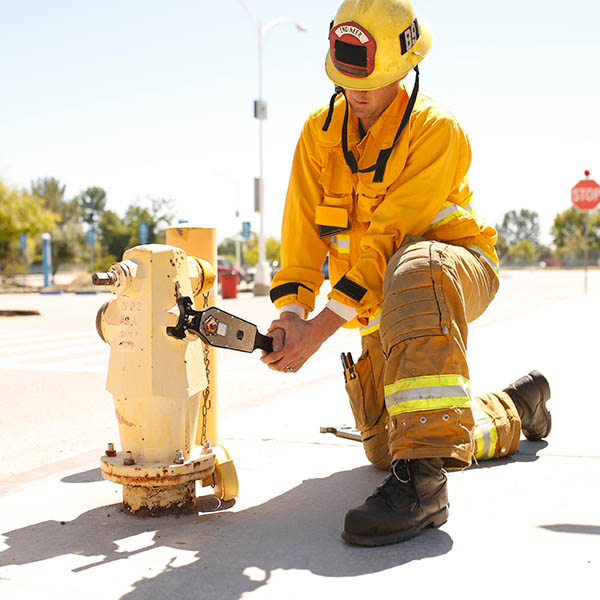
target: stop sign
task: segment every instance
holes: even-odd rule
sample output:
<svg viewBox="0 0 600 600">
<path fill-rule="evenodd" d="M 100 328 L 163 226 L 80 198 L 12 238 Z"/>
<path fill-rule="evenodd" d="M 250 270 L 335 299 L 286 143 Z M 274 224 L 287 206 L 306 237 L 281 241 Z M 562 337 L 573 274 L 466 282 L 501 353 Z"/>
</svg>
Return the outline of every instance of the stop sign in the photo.
<svg viewBox="0 0 600 600">
<path fill-rule="evenodd" d="M 572 189 L 572 203 L 581 210 L 593 210 L 600 202 L 600 185 L 593 180 L 589 179 L 585 179 L 578 182 Z"/>
</svg>

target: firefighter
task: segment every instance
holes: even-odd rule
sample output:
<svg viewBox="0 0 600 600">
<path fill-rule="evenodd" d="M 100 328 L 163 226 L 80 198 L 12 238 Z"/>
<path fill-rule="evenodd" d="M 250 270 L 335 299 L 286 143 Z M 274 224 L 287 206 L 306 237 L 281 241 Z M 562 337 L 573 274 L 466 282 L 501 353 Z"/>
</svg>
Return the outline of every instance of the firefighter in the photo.
<svg viewBox="0 0 600 600">
<path fill-rule="evenodd" d="M 330 28 L 325 70 L 337 89 L 328 106 L 313 112 L 305 122 L 294 157 L 282 226 L 282 267 L 273 280 L 269 295 L 281 313 L 269 330 L 274 339 L 274 352 L 261 358 L 273 370 L 295 373 L 340 326 L 360 328 L 363 352 L 356 364 L 348 366 L 346 388 L 367 457 L 377 467 L 388 469 L 388 476 L 363 505 L 347 512 L 342 537 L 351 544 L 374 546 L 400 542 L 415 536 L 428 526 L 438 527 L 448 519 L 448 500 L 445 469 L 469 467 L 473 459 L 501 458 L 517 451 L 521 430 L 528 439 L 538 440 L 548 435 L 552 423 L 546 405 L 551 393 L 545 376 L 534 370 L 502 391 L 472 398 L 466 356 L 468 324 L 482 314 L 498 290 L 498 260 L 494 246 L 498 234 L 477 215 L 467 175 L 471 159 L 470 142 L 453 115 L 438 103 L 419 92 L 419 64 L 431 48 L 431 31 L 416 15 L 411 0 L 347 0 L 342 3 Z M 321 268 L 328 254 L 332 288 L 326 308 L 308 320 L 323 279 Z M 414 82 L 411 87 L 404 78 L 414 69 Z"/>
</svg>

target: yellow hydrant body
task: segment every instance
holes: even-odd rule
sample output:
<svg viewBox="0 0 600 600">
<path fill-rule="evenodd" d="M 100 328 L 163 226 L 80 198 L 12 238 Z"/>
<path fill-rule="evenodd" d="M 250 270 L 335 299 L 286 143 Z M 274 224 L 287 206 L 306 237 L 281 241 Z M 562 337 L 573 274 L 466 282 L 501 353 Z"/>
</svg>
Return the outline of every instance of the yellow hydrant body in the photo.
<svg viewBox="0 0 600 600">
<path fill-rule="evenodd" d="M 98 332 L 111 347 L 107 389 L 113 395 L 122 451 L 117 453 L 110 446 L 102 460 L 102 473 L 106 479 L 123 485 L 123 501 L 125 509 L 136 514 L 154 513 L 174 509 L 191 509 L 195 504 L 195 481 L 210 480 L 215 470 L 215 455 L 210 448 L 204 448 L 195 444 L 202 393 L 207 385 L 202 342 L 196 338 L 177 340 L 165 334 L 167 327 L 175 325 L 178 317 L 177 299 L 182 296 L 195 297 L 211 286 L 214 279 L 212 267 L 203 261 L 187 256 L 183 250 L 171 246 L 151 244 L 133 248 L 125 252 L 123 261 L 112 266 L 108 273 L 95 276 L 107 277 L 111 290 L 117 296 L 101 308 L 97 320 Z"/>
</svg>

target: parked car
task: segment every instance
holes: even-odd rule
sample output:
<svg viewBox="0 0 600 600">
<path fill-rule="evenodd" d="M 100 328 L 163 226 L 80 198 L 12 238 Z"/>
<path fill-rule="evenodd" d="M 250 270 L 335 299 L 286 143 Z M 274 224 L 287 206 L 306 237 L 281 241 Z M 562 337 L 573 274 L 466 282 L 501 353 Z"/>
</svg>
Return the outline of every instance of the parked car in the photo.
<svg viewBox="0 0 600 600">
<path fill-rule="evenodd" d="M 237 275 L 237 284 L 242 280 L 243 276 L 242 272 L 232 264 L 230 260 L 224 257 L 218 256 L 218 274 L 219 278 L 223 275 L 233 274 Z"/>
</svg>

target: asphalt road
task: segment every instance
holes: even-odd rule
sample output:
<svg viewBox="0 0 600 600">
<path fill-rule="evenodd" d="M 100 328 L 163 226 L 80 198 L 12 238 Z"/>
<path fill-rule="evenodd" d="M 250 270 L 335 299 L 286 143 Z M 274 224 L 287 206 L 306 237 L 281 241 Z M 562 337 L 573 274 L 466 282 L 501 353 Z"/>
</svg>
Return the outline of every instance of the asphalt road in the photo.
<svg viewBox="0 0 600 600">
<path fill-rule="evenodd" d="M 59 471 L 89 463 L 92 457 L 99 457 L 110 440 L 118 447 L 118 434 L 111 395 L 104 389 L 110 348 L 98 336 L 95 329 L 95 317 L 100 306 L 113 297 L 109 294 L 6 294 L 0 296 L 0 309 L 37 310 L 40 316 L 0 317 L 0 493 Z M 343 331 L 324 349 L 312 361 L 312 368 L 291 376 L 272 372 L 259 362 L 259 351 L 251 355 L 232 351 L 218 351 L 219 391 L 219 411 L 222 421 L 232 420 L 231 427 L 220 426 L 222 436 L 243 437 L 249 435 L 242 413 L 247 410 L 273 412 L 269 405 L 281 406 L 292 380 L 295 390 L 333 376 L 341 379 L 339 352 L 350 349 L 360 352 L 354 332 Z M 277 315 L 268 298 L 245 293 L 219 303 L 225 309 L 257 324 L 263 332 Z M 265 421 L 264 436 L 274 435 Z"/>
<path fill-rule="evenodd" d="M 94 317 L 105 296 L 0 295 L 0 308 L 39 309 L 40 317 L 0 317 L 0 598 L 40 597 L 57 588 L 63 598 L 108 598 L 237 600 L 241 598 L 361 598 L 390 589 L 411 597 L 457 599 L 480 590 L 486 597 L 597 598 L 598 564 L 598 485 L 599 463 L 597 424 L 600 415 L 596 383 L 600 271 L 590 272 L 589 293 L 584 297 L 582 271 L 504 271 L 498 296 L 487 312 L 470 327 L 469 360 L 474 393 L 496 390 L 535 367 L 551 380 L 553 429 L 548 439 L 535 443 L 522 440 L 517 455 L 483 463 L 464 472 L 448 474 L 452 516 L 444 526 L 403 544 L 373 550 L 348 546 L 338 537 L 346 510 L 359 504 L 381 481 L 382 473 L 368 466 L 359 444 L 319 433 L 320 425 L 351 423 L 339 363 L 339 351 L 358 352 L 357 332 L 339 331 L 297 375 L 271 373 L 252 355 L 221 351 L 218 357 L 221 443 L 232 452 L 240 481 L 240 495 L 235 505 L 214 513 L 214 505 L 184 518 L 138 519 L 120 512 L 120 486 L 103 481 L 97 464 L 108 440 L 118 443 L 112 400 L 104 388 L 109 349 L 95 336 Z M 235 299 L 219 301 L 221 308 L 255 322 L 263 332 L 275 314 L 267 299 L 244 294 Z"/>
<path fill-rule="evenodd" d="M 109 441 L 119 443 L 111 396 L 105 389 L 109 348 L 95 333 L 95 316 L 98 308 L 112 296 L 108 294 L 6 294 L 0 296 L 0 309 L 30 309 L 40 311 L 40 316 L 0 317 L 0 492 L 63 469 L 89 463 L 90 458 L 101 454 Z M 343 391 L 339 359 L 339 352 L 351 350 L 355 357 L 360 354 L 358 336 L 354 331 L 339 330 L 298 374 L 290 375 L 271 372 L 260 363 L 258 351 L 251 355 L 229 351 L 218 351 L 220 433 L 224 438 L 294 437 L 296 429 L 285 417 L 286 399 L 290 391 L 309 390 L 323 381 L 339 380 L 339 395 L 318 404 L 323 423 L 352 422 Z M 563 301 L 583 296 L 583 271 L 509 270 L 503 272 L 500 292 L 491 307 L 471 328 L 471 346 L 485 347 L 486 331 L 507 323 L 507 335 L 516 340 L 512 353 L 491 361 L 478 361 L 485 366 L 471 373 L 475 390 L 494 389 L 534 367 L 541 368 L 541 358 L 531 355 L 538 342 L 530 337 L 522 339 L 512 323 Z M 264 333 L 277 314 L 268 299 L 241 292 L 236 299 L 219 300 L 219 306 L 257 324 Z M 588 288 L 591 295 L 600 291 L 600 270 L 589 271 Z M 255 424 L 257 414 L 264 413 L 265 417 L 249 431 L 244 413 L 252 410 Z M 581 345 L 557 345 L 557 352 L 577 352 Z M 322 306 L 326 300 L 322 293 L 316 306 Z M 283 420 L 276 419 L 280 411 L 285 411 Z M 506 347 L 506 340 L 499 340 L 497 344 Z M 276 431 L 270 425 L 277 422 Z"/>
</svg>

